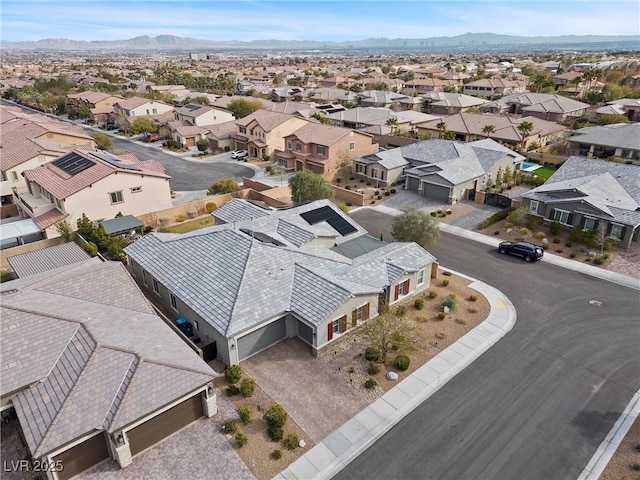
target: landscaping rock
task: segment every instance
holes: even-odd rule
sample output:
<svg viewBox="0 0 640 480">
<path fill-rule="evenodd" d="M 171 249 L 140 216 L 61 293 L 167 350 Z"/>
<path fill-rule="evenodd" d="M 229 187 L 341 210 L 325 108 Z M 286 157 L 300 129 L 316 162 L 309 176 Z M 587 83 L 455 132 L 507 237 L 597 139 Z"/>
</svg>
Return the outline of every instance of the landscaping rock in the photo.
<svg viewBox="0 0 640 480">
<path fill-rule="evenodd" d="M 302 439 L 300 439 L 299 442 L 298 446 L 301 448 L 304 448 L 306 446 L 306 442 Z"/>
<path fill-rule="evenodd" d="M 394 380 L 392 381 L 398 380 L 398 374 L 395 372 L 389 372 L 386 374 L 386 378 L 389 380 Z"/>
<path fill-rule="evenodd" d="M 444 313 L 448 314 L 449 312 L 450 314 L 450 310 L 448 306 L 444 306 L 443 309 Z"/>
</svg>

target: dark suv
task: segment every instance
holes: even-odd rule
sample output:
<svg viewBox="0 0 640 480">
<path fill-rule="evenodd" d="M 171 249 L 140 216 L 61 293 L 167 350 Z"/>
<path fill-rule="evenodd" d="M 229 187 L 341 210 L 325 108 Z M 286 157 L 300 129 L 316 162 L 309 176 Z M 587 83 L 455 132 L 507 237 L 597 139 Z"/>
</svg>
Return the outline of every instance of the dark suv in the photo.
<svg viewBox="0 0 640 480">
<path fill-rule="evenodd" d="M 502 254 L 510 254 L 520 256 L 527 262 L 537 261 L 543 257 L 544 253 L 542 247 L 528 242 L 512 242 L 504 241 L 499 244 L 498 251 Z"/>
</svg>

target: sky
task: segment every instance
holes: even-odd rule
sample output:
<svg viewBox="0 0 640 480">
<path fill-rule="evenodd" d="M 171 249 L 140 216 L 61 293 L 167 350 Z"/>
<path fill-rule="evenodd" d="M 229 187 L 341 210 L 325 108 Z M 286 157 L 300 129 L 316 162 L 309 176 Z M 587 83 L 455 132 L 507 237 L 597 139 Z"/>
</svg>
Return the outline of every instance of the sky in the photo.
<svg viewBox="0 0 640 480">
<path fill-rule="evenodd" d="M 527 36 L 544 36 L 593 34 L 598 35 L 640 35 L 640 0 L 580 0 L 574 1 L 552 0 L 388 0 L 330 1 L 278 0 L 274 1 L 238 0 L 232 2 L 213 0 L 107 0 L 62 1 L 44 0 L 2 0 L 0 7 L 0 40 L 12 42 L 37 40 L 47 38 L 63 38 L 75 40 L 122 40 L 140 36 L 172 35 L 207 40 L 297 40 L 352 41 L 375 37 L 394 38 L 422 38 L 459 35 L 466 33 L 492 33 Z"/>
</svg>

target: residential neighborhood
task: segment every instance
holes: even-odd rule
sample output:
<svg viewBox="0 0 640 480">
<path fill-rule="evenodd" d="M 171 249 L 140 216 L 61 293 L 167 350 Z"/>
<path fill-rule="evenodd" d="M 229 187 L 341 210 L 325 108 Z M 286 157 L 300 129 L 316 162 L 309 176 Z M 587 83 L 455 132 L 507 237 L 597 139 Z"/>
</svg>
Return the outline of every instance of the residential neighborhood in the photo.
<svg viewBox="0 0 640 480">
<path fill-rule="evenodd" d="M 10 49 L 0 69 L 0 112 L 1 392 L 3 477 L 14 478 L 43 464 L 40 479 L 126 478 L 408 478 L 432 460 L 433 478 L 466 478 L 486 455 L 498 458 L 517 434 L 538 428 L 543 438 L 531 439 L 531 454 L 540 458 L 554 448 L 558 452 L 548 465 L 531 466 L 530 458 L 519 458 L 511 471 L 482 467 L 482 479 L 529 475 L 539 478 L 597 478 L 615 454 L 630 472 L 638 462 L 621 438 L 638 432 L 637 411 L 640 265 L 640 57 L 638 51 L 433 51 L 424 50 L 271 50 L 63 51 Z M 388 454 L 398 435 L 439 459 L 424 459 L 410 448 L 404 465 Z M 500 255 L 517 243 L 539 249 L 539 257 Z M 457 446 L 438 444 L 452 434 Z"/>
</svg>

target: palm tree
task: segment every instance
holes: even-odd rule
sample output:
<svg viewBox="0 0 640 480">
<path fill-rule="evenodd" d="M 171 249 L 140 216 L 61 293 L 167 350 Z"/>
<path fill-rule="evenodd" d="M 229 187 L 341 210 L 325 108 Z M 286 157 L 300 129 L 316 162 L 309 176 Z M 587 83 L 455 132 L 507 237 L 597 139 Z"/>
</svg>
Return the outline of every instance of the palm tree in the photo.
<svg viewBox="0 0 640 480">
<path fill-rule="evenodd" d="M 391 134 L 392 136 L 394 132 L 398 125 L 398 122 L 397 117 L 390 116 L 385 123 L 386 125 L 391 127 Z"/>
<path fill-rule="evenodd" d="M 442 120 L 440 122 L 436 124 L 436 128 L 440 131 L 440 133 L 439 137 L 442 138 L 447 128 L 447 127 L 446 123 Z"/>
<path fill-rule="evenodd" d="M 523 151 L 526 151 L 526 141 L 528 137 L 533 130 L 534 126 L 532 122 L 527 121 L 523 121 L 518 125 L 517 129 L 522 135 L 523 138 L 522 143 Z"/>
<path fill-rule="evenodd" d="M 488 138 L 493 134 L 496 132 L 496 128 L 494 125 L 488 124 L 490 125 L 485 125 L 482 130 L 482 133 Z"/>
</svg>

